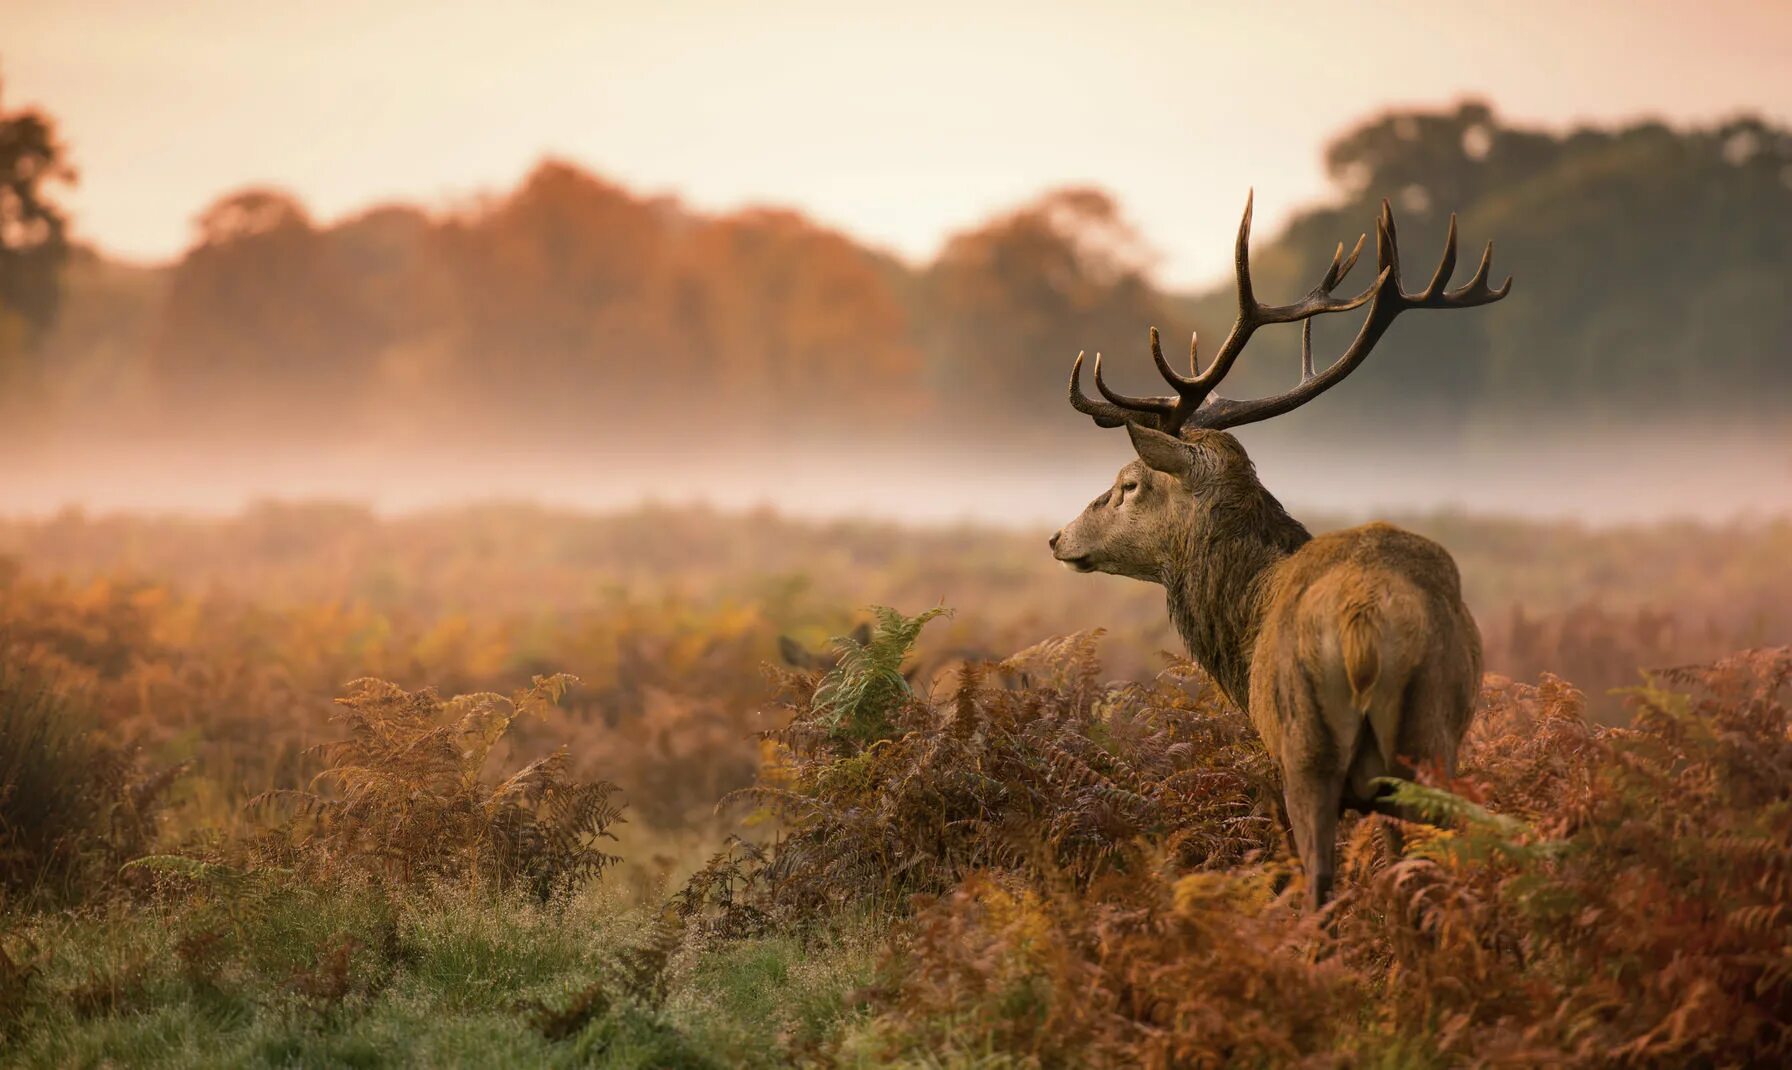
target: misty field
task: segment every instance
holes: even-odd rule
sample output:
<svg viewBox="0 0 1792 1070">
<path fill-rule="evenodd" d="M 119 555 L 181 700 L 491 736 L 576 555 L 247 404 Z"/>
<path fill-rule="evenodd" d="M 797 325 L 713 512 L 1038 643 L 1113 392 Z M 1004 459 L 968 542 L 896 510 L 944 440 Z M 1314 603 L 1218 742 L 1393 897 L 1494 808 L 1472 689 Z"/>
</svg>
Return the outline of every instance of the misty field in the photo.
<svg viewBox="0 0 1792 1070">
<path fill-rule="evenodd" d="M 1277 774 L 1246 722 L 1174 648 L 1157 588 L 1059 570 L 1037 534 L 650 508 L 600 517 L 505 504 L 385 519 L 353 505 L 267 505 L 224 519 L 81 515 L 0 523 L 0 895 L 0 1044 L 15 1065 L 1198 1066 L 1243 1065 L 1777 1065 L 1792 1054 L 1792 652 L 1792 527 L 1783 522 L 1593 529 L 1445 515 L 1407 518 L 1456 554 L 1487 638 L 1489 676 L 1458 780 L 1402 789 L 1449 830 L 1410 826 L 1405 857 L 1391 858 L 1371 819 L 1346 824 L 1340 898 L 1318 919 L 1296 907 L 1302 879 L 1276 815 Z M 829 645 L 885 605 L 867 642 Z M 779 662 L 780 635 L 805 651 L 801 670 Z"/>
<path fill-rule="evenodd" d="M 448 1066 L 1074 1068 L 1792 1067 L 1792 64 L 1792 4 L 1368 5 L 773 5 L 105 4 L 10 4 L 0 45 L 0 1068 Z"/>
</svg>

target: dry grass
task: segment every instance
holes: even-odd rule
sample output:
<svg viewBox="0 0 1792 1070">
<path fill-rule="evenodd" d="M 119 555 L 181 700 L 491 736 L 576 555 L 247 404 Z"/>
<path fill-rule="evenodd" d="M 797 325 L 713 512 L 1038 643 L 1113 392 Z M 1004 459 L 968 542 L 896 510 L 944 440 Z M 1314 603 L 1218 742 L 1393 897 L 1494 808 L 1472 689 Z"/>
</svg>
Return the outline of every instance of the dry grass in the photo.
<svg viewBox="0 0 1792 1070">
<path fill-rule="evenodd" d="M 1710 628 L 1669 628 L 1639 604 L 1593 614 L 1561 600 L 1494 621 L 1492 642 L 1543 665 L 1573 648 L 1588 670 L 1640 682 L 1641 657 L 1679 662 L 1627 696 L 1589 696 L 1553 674 L 1531 685 L 1491 675 L 1458 781 L 1399 788 L 1448 828 L 1409 827 L 1407 854 L 1391 859 L 1373 820 L 1347 822 L 1340 897 L 1322 918 L 1299 912 L 1300 876 L 1277 820 L 1275 773 L 1244 719 L 1185 661 L 1142 662 L 1163 611 L 1118 583 L 1041 584 L 1005 535 L 918 536 L 918 550 L 887 529 L 678 514 L 587 522 L 544 514 L 462 514 L 456 523 L 391 522 L 329 510 L 201 525 L 67 520 L 57 548 L 0 579 L 0 646 L 8 731 L 0 747 L 10 898 L 0 918 L 0 1028 L 26 1065 L 366 1062 L 676 1065 L 1782 1065 L 1792 1054 L 1792 779 L 1791 652 L 1779 647 L 1712 659 L 1708 646 L 1774 635 L 1777 573 L 1759 572 L 1752 603 L 1719 576 L 1730 618 L 1687 586 L 1661 585 Z M 847 588 L 958 600 L 952 617 L 886 615 L 811 673 L 769 669 L 779 633 L 848 633 Z M 1737 534 L 1677 534 L 1612 551 L 1603 568 L 1675 576 Z M 1534 558 L 1513 590 L 1574 587 L 1572 567 L 1545 582 Z M 947 656 L 972 647 L 1021 651 L 990 664 Z M 161 562 L 169 579 L 128 578 L 124 560 Z M 111 555 L 113 579 L 83 574 L 71 561 Z M 793 571 L 753 571 L 743 552 Z M 1068 628 L 1108 620 L 1118 635 Z"/>
<path fill-rule="evenodd" d="M 445 701 L 431 691 L 407 692 L 385 681 L 364 679 L 351 684 L 349 696 L 338 700 L 348 737 L 319 746 L 323 767 L 307 789 L 271 792 L 251 800 L 250 806 L 289 810 L 293 816 L 256 844 L 264 855 L 299 866 L 309 879 L 323 882 L 361 874 L 406 886 L 447 879 L 473 888 L 525 886 L 540 898 L 599 875 L 618 859 L 598 847 L 622 816 L 612 783 L 576 781 L 569 773 L 569 751 L 563 746 L 495 781 L 486 772 L 493 752 L 519 719 L 553 707 L 573 681 L 569 676 L 540 677 L 510 699 L 483 693 Z"/>
</svg>

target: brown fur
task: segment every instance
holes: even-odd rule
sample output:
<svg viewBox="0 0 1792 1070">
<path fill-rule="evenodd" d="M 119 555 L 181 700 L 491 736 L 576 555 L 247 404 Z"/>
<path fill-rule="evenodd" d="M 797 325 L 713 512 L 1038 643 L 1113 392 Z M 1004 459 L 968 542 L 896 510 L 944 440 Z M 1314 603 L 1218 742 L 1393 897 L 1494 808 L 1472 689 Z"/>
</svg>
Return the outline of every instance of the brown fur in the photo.
<svg viewBox="0 0 1792 1070">
<path fill-rule="evenodd" d="M 1083 571 L 1103 571 L 1159 583 L 1166 588 L 1169 613 L 1189 650 L 1231 698 L 1245 708 L 1283 770 L 1288 814 L 1315 908 L 1327 899 L 1335 866 L 1336 821 L 1343 807 L 1391 812 L 1374 783 L 1379 776 L 1411 776 L 1416 764 L 1435 763 L 1451 771 L 1479 688 L 1481 652 L 1478 630 L 1462 601 L 1458 572 L 1447 551 L 1428 539 L 1379 522 L 1313 538 L 1262 485 L 1241 445 L 1228 432 L 1192 430 L 1181 439 L 1129 425 L 1140 459 L 1123 468 L 1114 486 L 1052 540 L 1056 557 Z"/>
<path fill-rule="evenodd" d="M 1352 707 L 1359 715 L 1368 713 L 1371 691 L 1379 675 L 1380 665 L 1377 645 L 1380 621 L 1372 600 L 1359 598 L 1344 604 L 1339 613 L 1338 626 L 1342 657 L 1350 690 Z"/>
</svg>

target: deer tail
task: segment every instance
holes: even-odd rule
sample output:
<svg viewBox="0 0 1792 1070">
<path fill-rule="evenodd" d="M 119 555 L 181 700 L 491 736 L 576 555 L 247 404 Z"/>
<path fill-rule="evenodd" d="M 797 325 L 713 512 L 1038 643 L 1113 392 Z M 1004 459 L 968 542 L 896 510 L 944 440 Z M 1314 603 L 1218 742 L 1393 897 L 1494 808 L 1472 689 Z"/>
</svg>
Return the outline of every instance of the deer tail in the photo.
<svg viewBox="0 0 1792 1070">
<path fill-rule="evenodd" d="M 1371 692 L 1381 672 L 1379 644 L 1381 630 L 1377 612 L 1373 604 L 1353 601 L 1344 608 L 1340 622 L 1340 644 L 1344 668 L 1351 694 L 1351 706 L 1359 713 L 1367 714 L 1371 699 Z"/>
</svg>

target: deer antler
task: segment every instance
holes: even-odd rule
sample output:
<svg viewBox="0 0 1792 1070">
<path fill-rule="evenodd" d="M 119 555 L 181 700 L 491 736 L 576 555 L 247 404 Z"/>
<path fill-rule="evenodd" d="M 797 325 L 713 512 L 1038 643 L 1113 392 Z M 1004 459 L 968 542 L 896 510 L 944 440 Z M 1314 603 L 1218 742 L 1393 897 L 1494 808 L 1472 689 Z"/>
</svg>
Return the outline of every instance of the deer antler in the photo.
<svg viewBox="0 0 1792 1070">
<path fill-rule="evenodd" d="M 1296 409 L 1346 377 L 1363 361 L 1400 312 L 1415 308 L 1467 308 L 1498 301 L 1510 291 L 1510 277 L 1498 289 L 1487 286 L 1493 247 L 1489 241 L 1473 278 L 1456 290 L 1446 289 L 1457 262 L 1456 215 L 1451 215 L 1444 252 L 1428 286 L 1418 293 L 1407 293 L 1401 286 L 1395 226 L 1390 206 L 1384 198 L 1376 228 L 1379 275 L 1370 287 L 1354 297 L 1340 298 L 1331 293 L 1356 264 L 1366 238 L 1360 237 L 1347 257 L 1341 242 L 1322 280 L 1303 298 L 1288 305 L 1263 305 L 1255 298 L 1250 271 L 1249 244 L 1253 198 L 1248 197 L 1235 246 L 1238 311 L 1233 327 L 1205 372 L 1199 367 L 1198 336 L 1191 339 L 1189 375 L 1179 373 L 1164 359 L 1156 327 L 1150 330 L 1151 353 L 1159 371 L 1176 392 L 1174 396 L 1132 397 L 1111 390 L 1102 379 L 1100 354 L 1094 360 L 1093 379 L 1104 401 L 1092 400 L 1081 391 L 1080 376 L 1084 355 L 1079 353 L 1071 373 L 1068 398 L 1073 406 L 1107 428 L 1133 421 L 1174 435 L 1189 427 L 1220 429 L 1263 420 Z M 1303 324 L 1301 379 L 1290 391 L 1260 399 L 1234 400 L 1213 393 L 1259 327 L 1299 321 Z M 1316 316 L 1353 310 L 1367 303 L 1370 311 L 1345 353 L 1319 373 L 1314 370 L 1311 346 L 1311 322 Z"/>
</svg>

